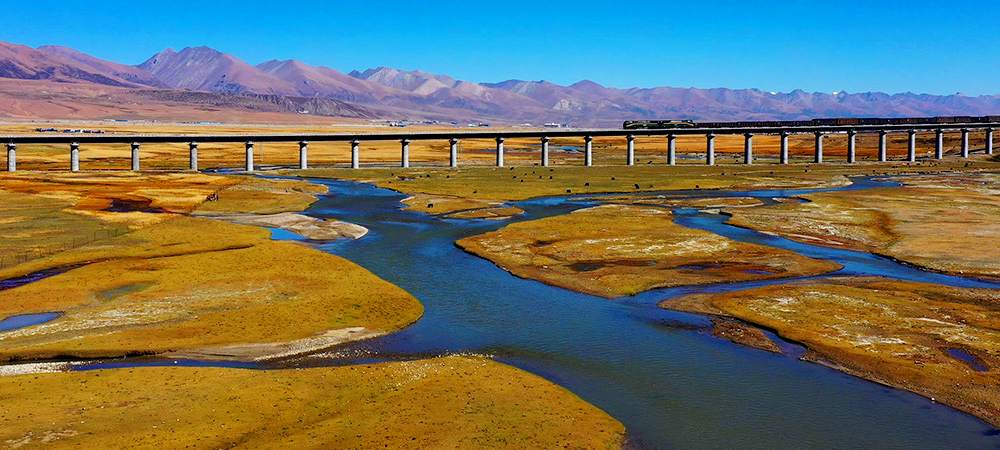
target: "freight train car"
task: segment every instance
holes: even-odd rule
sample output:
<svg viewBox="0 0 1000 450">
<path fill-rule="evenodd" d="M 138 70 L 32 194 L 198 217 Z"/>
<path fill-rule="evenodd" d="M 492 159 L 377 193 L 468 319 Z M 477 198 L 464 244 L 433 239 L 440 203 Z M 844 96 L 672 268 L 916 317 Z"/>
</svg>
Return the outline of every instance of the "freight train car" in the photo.
<svg viewBox="0 0 1000 450">
<path fill-rule="evenodd" d="M 623 125 L 624 129 L 648 129 L 689 128 L 693 127 L 704 128 L 781 128 L 823 126 L 879 125 L 938 124 L 971 123 L 1000 123 L 1000 116 L 983 116 L 979 117 L 963 116 L 947 116 L 945 117 L 902 118 L 820 118 L 807 121 L 747 121 L 725 122 L 695 122 L 688 120 L 625 121 Z"/>
<path fill-rule="evenodd" d="M 623 124 L 623 129 L 657 129 L 680 128 L 688 128 L 696 126 L 694 122 L 690 120 L 651 120 L 647 121 L 625 121 Z"/>
</svg>

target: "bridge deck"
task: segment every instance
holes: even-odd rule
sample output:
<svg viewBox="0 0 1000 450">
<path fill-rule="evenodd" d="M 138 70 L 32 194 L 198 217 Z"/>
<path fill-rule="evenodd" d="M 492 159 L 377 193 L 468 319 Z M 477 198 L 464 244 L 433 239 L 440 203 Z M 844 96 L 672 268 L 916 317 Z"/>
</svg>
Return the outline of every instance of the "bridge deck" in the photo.
<svg viewBox="0 0 1000 450">
<path fill-rule="evenodd" d="M 846 133 L 851 130 L 861 133 L 882 131 L 893 132 L 1000 128 L 1000 122 L 994 123 L 857 125 L 785 127 L 699 128 L 647 129 L 628 130 L 620 129 L 577 129 L 466 131 L 461 130 L 424 132 L 363 133 L 307 134 L 251 134 L 172 135 L 158 134 L 77 134 L 0 135 L 0 143 L 32 144 L 85 143 L 186 143 L 190 142 L 209 143 L 252 142 L 294 142 L 301 141 L 316 142 L 347 141 L 426 140 L 471 139 L 566 137 L 623 137 L 627 136 L 702 135 L 715 134 L 719 135 L 766 134 Z"/>
</svg>

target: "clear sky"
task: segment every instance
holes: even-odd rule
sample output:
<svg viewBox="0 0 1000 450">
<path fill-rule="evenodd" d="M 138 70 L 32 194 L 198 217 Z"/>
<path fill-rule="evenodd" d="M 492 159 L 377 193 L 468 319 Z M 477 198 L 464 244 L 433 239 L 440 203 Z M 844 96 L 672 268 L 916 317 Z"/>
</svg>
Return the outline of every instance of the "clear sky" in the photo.
<svg viewBox="0 0 1000 450">
<path fill-rule="evenodd" d="M 494 82 L 508 79 L 545 80 L 567 85 L 586 78 L 613 87 L 655 86 L 753 88 L 771 91 L 873 91 L 945 94 L 1000 94 L 1000 29 L 1000 1 L 719 1 L 699 2 L 629 1 L 607 2 L 550 0 L 490 2 L 454 1 L 197 1 L 145 2 L 0 0 L 0 40 L 32 46 L 55 44 L 68 46 L 98 57 L 135 65 L 164 48 L 207 45 L 255 64 L 272 59 L 295 59 L 344 71 L 382 66 L 442 73 L 473 82 Z"/>
</svg>

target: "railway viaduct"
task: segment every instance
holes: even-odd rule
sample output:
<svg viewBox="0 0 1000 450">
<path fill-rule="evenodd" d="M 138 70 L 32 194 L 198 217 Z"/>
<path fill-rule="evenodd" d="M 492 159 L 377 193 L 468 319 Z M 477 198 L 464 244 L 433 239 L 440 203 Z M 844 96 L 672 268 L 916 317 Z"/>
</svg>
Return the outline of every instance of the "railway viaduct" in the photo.
<svg viewBox="0 0 1000 450">
<path fill-rule="evenodd" d="M 759 135 L 780 135 L 779 164 L 789 164 L 788 137 L 793 134 L 815 134 L 815 163 L 823 163 L 823 136 L 834 134 L 846 134 L 848 138 L 847 164 L 856 162 L 855 136 L 859 133 L 879 133 L 878 161 L 886 161 L 887 133 L 908 133 L 908 161 L 916 161 L 916 133 L 930 131 L 936 132 L 935 159 L 943 159 L 943 135 L 947 132 L 961 132 L 961 157 L 969 157 L 969 130 L 986 130 L 986 154 L 993 154 L 993 132 L 999 123 L 976 123 L 872 125 L 848 125 L 777 127 L 682 128 L 660 129 L 567 129 L 520 131 L 465 131 L 394 133 L 288 134 L 165 135 L 14 135 L 0 136 L 0 143 L 5 143 L 7 151 L 7 171 L 17 171 L 17 144 L 66 144 L 69 151 L 71 171 L 80 171 L 79 150 L 82 144 L 123 144 L 131 147 L 131 170 L 140 170 L 140 150 L 143 143 L 187 143 L 189 147 L 189 170 L 198 170 L 198 143 L 226 143 L 245 144 L 245 171 L 254 171 L 254 142 L 299 142 L 299 169 L 308 169 L 308 142 L 349 142 L 351 146 L 351 168 L 360 168 L 360 143 L 368 141 L 400 141 L 400 167 L 409 167 L 409 145 L 412 141 L 443 140 L 450 143 L 449 167 L 458 167 L 458 144 L 463 139 L 491 139 L 496 141 L 496 167 L 504 166 L 504 143 L 506 139 L 537 138 L 541 144 L 540 165 L 549 166 L 549 140 L 555 137 L 581 139 L 584 145 L 584 165 L 593 165 L 592 142 L 595 137 L 625 137 L 628 144 L 623 160 L 624 165 L 634 165 L 634 143 L 637 138 L 653 136 L 666 136 L 668 141 L 667 162 L 672 165 L 676 164 L 675 137 L 682 135 L 704 135 L 706 140 L 705 164 L 715 165 L 715 136 L 720 135 L 741 135 L 745 136 L 744 164 L 754 164 L 753 138 Z"/>
</svg>

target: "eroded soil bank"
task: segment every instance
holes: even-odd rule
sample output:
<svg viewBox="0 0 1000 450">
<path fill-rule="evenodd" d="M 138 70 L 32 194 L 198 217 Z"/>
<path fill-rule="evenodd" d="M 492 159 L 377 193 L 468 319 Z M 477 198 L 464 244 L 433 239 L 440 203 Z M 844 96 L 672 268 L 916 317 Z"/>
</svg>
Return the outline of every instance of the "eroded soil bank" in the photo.
<svg viewBox="0 0 1000 450">
<path fill-rule="evenodd" d="M 806 358 L 830 363 L 831 367 L 902 389 L 909 390 L 969 412 L 996 425 L 1000 425 L 1000 347 L 1000 320 L 1000 290 L 960 288 L 876 278 L 829 278 L 820 281 L 784 284 L 718 294 L 702 294 L 666 300 L 660 303 L 661 307 L 675 310 L 735 317 L 773 330 L 782 337 L 801 343 L 810 350 Z"/>
<path fill-rule="evenodd" d="M 893 180 L 902 183 L 904 187 L 847 192 L 821 193 L 804 196 L 808 203 L 775 205 L 756 208 L 726 209 L 732 216 L 730 223 L 811 244 L 880 254 L 918 266 L 946 273 L 1000 279 L 1000 262 L 991 251 L 1000 241 L 1000 228 L 996 219 L 1000 216 L 1000 175 L 960 173 L 929 176 L 898 177 Z"/>
</svg>

